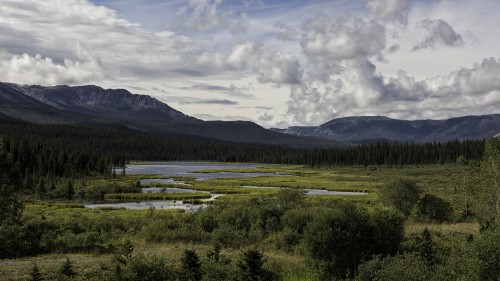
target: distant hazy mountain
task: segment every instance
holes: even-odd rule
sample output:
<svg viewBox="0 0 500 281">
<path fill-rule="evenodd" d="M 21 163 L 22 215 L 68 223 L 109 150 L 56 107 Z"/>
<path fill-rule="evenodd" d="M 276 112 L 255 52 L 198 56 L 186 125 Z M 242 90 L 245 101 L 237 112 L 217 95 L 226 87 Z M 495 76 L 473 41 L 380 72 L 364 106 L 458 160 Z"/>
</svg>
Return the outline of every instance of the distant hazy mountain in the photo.
<svg viewBox="0 0 500 281">
<path fill-rule="evenodd" d="M 120 125 L 136 130 L 168 134 L 208 137 L 231 142 L 282 145 L 298 147 L 336 147 L 344 145 L 332 141 L 307 137 L 301 137 L 283 134 L 268 130 L 252 122 L 238 121 L 204 121 L 188 116 L 149 96 L 133 94 L 124 89 L 105 89 L 95 86 L 79 86 L 75 87 L 65 86 L 44 87 L 36 85 L 21 85 L 6 83 L 0 83 L 0 114 L 34 123 L 67 123 L 106 124 Z"/>
<path fill-rule="evenodd" d="M 421 142 L 444 141 L 459 139 L 479 139 L 492 137 L 500 132 L 500 114 L 494 115 L 472 116 L 467 116 L 442 120 L 412 120 L 414 121 L 391 119 L 386 117 L 376 116 L 350 117 L 334 119 L 320 126 L 294 127 L 277 131 L 291 135 L 315 137 L 342 142 L 370 142 L 383 140 L 394 141 L 408 141 Z"/>
</svg>

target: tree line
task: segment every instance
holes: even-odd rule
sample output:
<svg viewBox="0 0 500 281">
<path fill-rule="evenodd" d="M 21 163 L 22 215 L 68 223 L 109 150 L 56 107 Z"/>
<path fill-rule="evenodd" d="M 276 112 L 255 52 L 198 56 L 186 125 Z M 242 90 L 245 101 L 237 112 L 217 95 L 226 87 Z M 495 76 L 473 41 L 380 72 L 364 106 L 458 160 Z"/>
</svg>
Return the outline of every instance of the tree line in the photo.
<svg viewBox="0 0 500 281">
<path fill-rule="evenodd" d="M 167 135 L 134 131 L 123 127 L 76 125 L 53 125 L 33 124 L 15 120 L 5 119 L 0 123 L 0 136 L 3 140 L 5 148 L 20 179 L 25 178 L 28 174 L 55 177 L 73 178 L 97 175 L 112 176 L 112 166 L 122 166 L 130 160 L 156 161 L 197 160 L 224 162 L 248 162 L 326 166 L 355 165 L 416 165 L 454 163 L 459 155 L 470 161 L 479 161 L 484 153 L 485 140 L 474 140 L 426 143 L 405 143 L 385 142 L 374 144 L 364 144 L 347 148 L 325 148 L 307 149 L 268 145 L 240 144 L 214 140 L 195 136 Z"/>
</svg>

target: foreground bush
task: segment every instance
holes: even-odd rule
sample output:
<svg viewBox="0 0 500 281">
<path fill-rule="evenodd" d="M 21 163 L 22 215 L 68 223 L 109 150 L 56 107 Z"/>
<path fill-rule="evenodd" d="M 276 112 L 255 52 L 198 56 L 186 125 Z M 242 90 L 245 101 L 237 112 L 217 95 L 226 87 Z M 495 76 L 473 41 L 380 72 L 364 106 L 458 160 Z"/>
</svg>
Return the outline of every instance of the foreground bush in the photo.
<svg viewBox="0 0 500 281">
<path fill-rule="evenodd" d="M 157 256 L 150 257 L 140 255 L 129 258 L 124 266 L 117 266 L 114 276 L 114 280 L 121 281 L 176 281 L 176 276 L 175 272 L 170 265 L 168 265 L 165 259 L 161 257 L 155 257 Z"/>
<path fill-rule="evenodd" d="M 356 280 L 365 281 L 399 281 L 403 280 L 408 281 L 424 281 L 429 280 L 431 273 L 431 269 L 423 259 L 419 255 L 413 254 L 406 254 L 393 257 L 389 257 L 382 259 L 379 257 L 375 258 L 364 263 L 359 267 L 359 274 Z"/>
<path fill-rule="evenodd" d="M 373 223 L 382 221 L 380 215 L 381 210 L 371 215 L 366 210 L 351 203 L 339 203 L 332 209 L 318 209 L 316 214 L 312 221 L 307 227 L 304 236 L 307 253 L 319 273 L 318 279 L 325 280 L 354 278 L 358 267 L 362 260 L 366 260 L 377 254 L 390 254 L 396 251 L 403 236 L 403 219 L 399 214 L 385 210 L 381 211 L 388 214 L 388 223 L 379 224 Z M 390 238 L 394 240 L 386 245 Z"/>
</svg>

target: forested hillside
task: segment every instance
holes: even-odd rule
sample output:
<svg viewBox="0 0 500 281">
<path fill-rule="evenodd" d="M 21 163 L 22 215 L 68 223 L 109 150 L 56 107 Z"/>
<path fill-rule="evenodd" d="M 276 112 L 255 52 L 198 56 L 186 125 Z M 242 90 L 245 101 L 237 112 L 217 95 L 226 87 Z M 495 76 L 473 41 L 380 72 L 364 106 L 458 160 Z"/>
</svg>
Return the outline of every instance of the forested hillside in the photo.
<svg viewBox="0 0 500 281">
<path fill-rule="evenodd" d="M 458 157 L 462 155 L 468 160 L 480 160 L 484 149 L 484 141 L 454 141 L 443 143 L 429 143 L 425 144 L 384 142 L 375 144 L 360 145 L 345 149 L 339 148 L 304 149 L 265 145 L 237 144 L 198 137 L 190 137 L 179 135 L 168 135 L 138 132 L 120 126 L 60 125 L 33 124 L 11 119 L 3 119 L 0 128 L 0 135 L 4 140 L 6 148 L 12 156 L 15 167 L 23 174 L 29 173 L 59 177 L 78 177 L 98 174 L 110 175 L 112 166 L 122 166 L 129 161 L 150 161 L 197 160 L 227 162 L 248 162 L 309 165 L 314 166 L 357 165 L 396 165 L 450 163 L 455 162 Z"/>
</svg>

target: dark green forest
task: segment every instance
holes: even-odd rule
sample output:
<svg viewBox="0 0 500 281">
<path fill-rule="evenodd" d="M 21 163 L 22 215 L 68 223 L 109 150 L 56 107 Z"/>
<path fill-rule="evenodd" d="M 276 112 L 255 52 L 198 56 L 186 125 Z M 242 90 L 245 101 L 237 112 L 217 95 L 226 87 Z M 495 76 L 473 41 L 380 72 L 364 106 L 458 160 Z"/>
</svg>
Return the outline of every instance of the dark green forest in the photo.
<svg viewBox="0 0 500 281">
<path fill-rule="evenodd" d="M 387 142 L 352 146 L 351 148 L 303 149 L 287 147 L 229 143 L 198 137 L 176 135 L 176 136 L 137 132 L 128 129 L 99 126 L 67 125 L 41 125 L 12 120 L 3 120 L 0 129 L 0 136 L 3 140 L 5 148 L 12 159 L 14 169 L 21 179 L 31 174 L 36 177 L 40 175 L 71 178 L 98 175 L 111 176 L 113 166 L 122 166 L 129 161 L 181 161 L 198 160 L 222 162 L 243 162 L 289 164 L 296 164 L 314 166 L 371 165 L 417 165 L 454 163 L 459 156 L 463 156 L 466 160 L 480 161 L 484 150 L 484 140 L 454 141 L 443 143 L 393 143 Z"/>
</svg>

